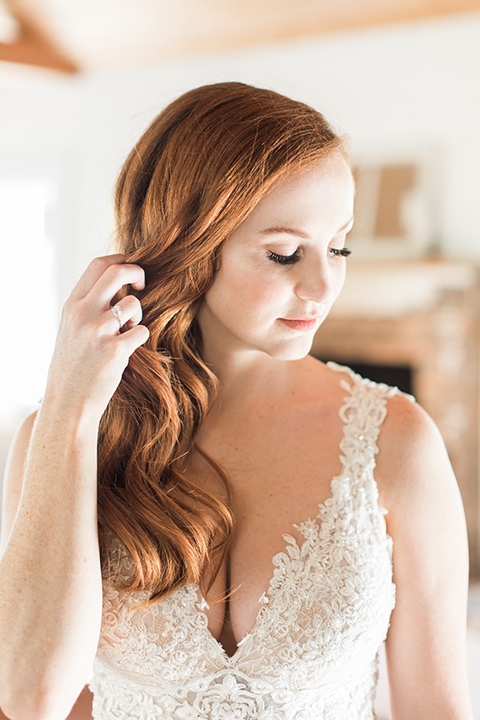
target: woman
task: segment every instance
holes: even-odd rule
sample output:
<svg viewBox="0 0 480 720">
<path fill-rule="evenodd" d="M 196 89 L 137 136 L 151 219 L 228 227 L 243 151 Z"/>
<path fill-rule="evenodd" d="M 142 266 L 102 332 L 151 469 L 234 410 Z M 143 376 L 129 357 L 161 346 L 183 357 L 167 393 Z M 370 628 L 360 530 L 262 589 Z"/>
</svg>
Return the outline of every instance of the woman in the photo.
<svg viewBox="0 0 480 720">
<path fill-rule="evenodd" d="M 352 224 L 354 186 L 345 143 L 315 110 L 272 92 L 234 82 L 198 88 L 177 99 L 159 115 L 128 157 L 117 184 L 118 253 L 92 261 L 66 302 L 42 408 L 21 427 L 12 450 L 7 481 L 0 603 L 1 662 L 0 705 L 14 719 L 64 719 L 90 674 L 95 718 L 213 718 L 373 720 L 378 651 L 388 631 L 387 651 L 393 720 L 471 720 L 464 659 L 467 552 L 463 509 L 444 446 L 430 419 L 407 396 L 307 356 L 315 333 L 343 286 L 346 258 L 345 237 Z"/>
</svg>

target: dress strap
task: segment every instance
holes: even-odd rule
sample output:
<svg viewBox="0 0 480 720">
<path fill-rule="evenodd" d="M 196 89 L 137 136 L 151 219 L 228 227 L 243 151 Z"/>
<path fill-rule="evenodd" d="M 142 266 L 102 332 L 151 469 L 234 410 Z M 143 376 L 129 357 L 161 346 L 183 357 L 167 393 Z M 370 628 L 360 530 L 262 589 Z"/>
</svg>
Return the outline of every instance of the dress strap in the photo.
<svg viewBox="0 0 480 720">
<path fill-rule="evenodd" d="M 344 435 L 340 445 L 342 463 L 346 474 L 354 478 L 358 478 L 366 473 L 371 474 L 375 466 L 375 457 L 378 452 L 377 442 L 381 426 L 385 419 L 387 412 L 387 399 L 401 392 L 395 387 L 391 387 L 383 383 L 377 383 L 362 377 L 349 368 L 330 362 L 326 364 L 330 369 L 345 374 L 346 378 L 341 380 L 340 384 L 348 393 L 338 413 L 344 424 Z"/>
</svg>

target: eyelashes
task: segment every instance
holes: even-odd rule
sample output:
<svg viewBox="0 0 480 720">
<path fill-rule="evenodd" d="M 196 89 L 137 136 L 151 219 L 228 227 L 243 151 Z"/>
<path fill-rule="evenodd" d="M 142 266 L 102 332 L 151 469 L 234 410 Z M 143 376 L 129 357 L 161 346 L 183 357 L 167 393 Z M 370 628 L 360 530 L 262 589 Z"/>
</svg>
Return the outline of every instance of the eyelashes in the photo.
<svg viewBox="0 0 480 720">
<path fill-rule="evenodd" d="M 281 265 L 290 265 L 295 263 L 299 261 L 301 256 L 299 250 L 297 250 L 290 255 L 281 255 L 276 253 L 272 251 L 268 251 L 269 253 L 268 258 L 274 262 Z M 345 248 L 329 248 L 330 252 L 333 257 L 348 257 L 351 253 L 350 249 L 343 247 Z"/>
<path fill-rule="evenodd" d="M 300 254 L 297 249 L 293 254 L 289 255 L 282 255 L 272 252 L 274 251 L 269 251 L 269 259 L 279 264 L 283 265 L 287 265 L 296 263 L 300 258 Z"/>
<path fill-rule="evenodd" d="M 352 254 L 351 253 L 352 251 L 345 247 L 343 248 L 338 249 L 334 248 L 331 248 L 330 250 L 332 254 L 333 255 L 337 257 L 347 257 Z"/>
</svg>

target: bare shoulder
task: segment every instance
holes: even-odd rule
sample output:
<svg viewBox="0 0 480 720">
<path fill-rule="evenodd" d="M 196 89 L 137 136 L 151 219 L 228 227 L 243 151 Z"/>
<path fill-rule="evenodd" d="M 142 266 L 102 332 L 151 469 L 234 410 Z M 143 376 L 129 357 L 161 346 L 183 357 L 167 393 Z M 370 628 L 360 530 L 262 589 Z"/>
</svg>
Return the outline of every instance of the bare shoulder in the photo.
<svg viewBox="0 0 480 720">
<path fill-rule="evenodd" d="M 387 398 L 387 414 L 379 436 L 376 477 L 382 493 L 386 495 L 393 507 L 403 502 L 410 502 L 416 498 L 419 502 L 426 492 L 430 498 L 433 491 L 437 497 L 440 490 L 456 491 L 457 485 L 443 439 L 436 424 L 425 410 L 408 396 L 399 393 Z"/>
<path fill-rule="evenodd" d="M 433 420 L 430 416 L 412 397 L 401 392 L 395 392 L 388 398 L 387 405 L 387 415 L 384 425 L 383 434 L 387 440 L 400 433 L 408 440 L 409 435 L 412 441 L 436 437 L 438 439 L 440 436 L 437 428 Z"/>
<path fill-rule="evenodd" d="M 2 496 L 2 513 L 0 547 L 0 555 L 2 554 L 11 531 L 20 500 L 23 482 L 23 477 L 26 459 L 32 433 L 38 410 L 25 418 L 19 425 L 10 446 L 5 469 Z"/>
<path fill-rule="evenodd" d="M 333 410 L 337 415 L 346 393 L 345 389 L 342 385 L 341 380 L 347 378 L 344 374 L 335 370 L 330 366 L 311 356 L 308 356 L 297 364 L 298 371 L 299 385 L 303 387 L 303 391 L 306 396 L 323 407 L 327 410 Z"/>
</svg>

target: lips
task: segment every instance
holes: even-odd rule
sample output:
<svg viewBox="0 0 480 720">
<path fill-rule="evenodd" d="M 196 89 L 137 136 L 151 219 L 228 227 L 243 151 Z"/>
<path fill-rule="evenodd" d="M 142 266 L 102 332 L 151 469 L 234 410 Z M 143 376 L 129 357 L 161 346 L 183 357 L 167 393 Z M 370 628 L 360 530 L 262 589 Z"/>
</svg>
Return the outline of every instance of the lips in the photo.
<svg viewBox="0 0 480 720">
<path fill-rule="evenodd" d="M 291 319 L 279 318 L 280 321 L 288 327 L 294 330 L 304 331 L 308 331 L 316 328 L 319 318 L 318 316 L 311 318 L 295 318 Z"/>
</svg>

